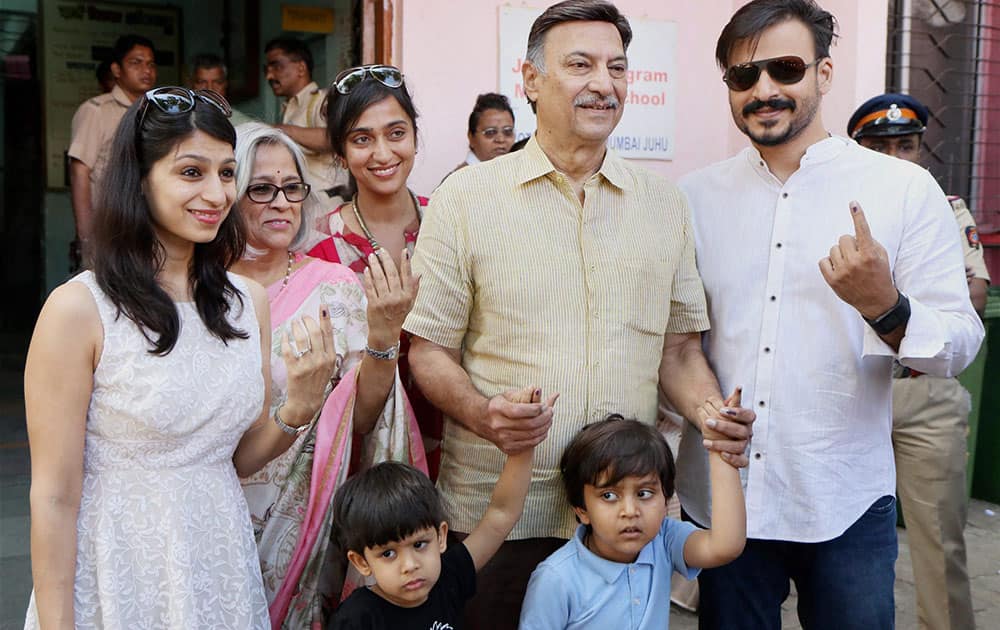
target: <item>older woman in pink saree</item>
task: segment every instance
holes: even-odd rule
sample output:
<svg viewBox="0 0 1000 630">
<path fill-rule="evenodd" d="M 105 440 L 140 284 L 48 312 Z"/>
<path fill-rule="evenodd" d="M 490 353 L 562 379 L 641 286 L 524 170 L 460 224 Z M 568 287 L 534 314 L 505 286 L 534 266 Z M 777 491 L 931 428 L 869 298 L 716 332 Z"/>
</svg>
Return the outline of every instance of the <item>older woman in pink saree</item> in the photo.
<svg viewBox="0 0 1000 630">
<path fill-rule="evenodd" d="M 416 421 L 399 379 L 396 361 L 401 326 L 415 298 L 419 282 L 411 273 L 407 254 L 398 267 L 386 251 L 374 253 L 362 282 L 350 268 L 301 255 L 298 250 L 306 241 L 312 203 L 309 187 L 302 178 L 304 160 L 296 144 L 280 131 L 256 122 L 239 126 L 236 151 L 238 207 L 247 231 L 248 252 L 232 269 L 267 286 L 272 323 L 272 405 L 281 415 L 283 400 L 312 400 L 315 408 L 294 412 L 314 416 L 287 451 L 258 473 L 242 480 L 254 527 L 273 628 L 320 628 L 329 609 L 338 603 L 345 581 L 346 564 L 329 546 L 332 517 L 330 506 L 335 491 L 351 471 L 352 453 L 359 469 L 387 459 L 406 462 L 426 471 L 426 462 Z M 293 341 L 316 326 L 315 317 L 330 317 L 333 331 L 331 362 L 309 361 L 310 347 L 298 347 Z"/>
</svg>

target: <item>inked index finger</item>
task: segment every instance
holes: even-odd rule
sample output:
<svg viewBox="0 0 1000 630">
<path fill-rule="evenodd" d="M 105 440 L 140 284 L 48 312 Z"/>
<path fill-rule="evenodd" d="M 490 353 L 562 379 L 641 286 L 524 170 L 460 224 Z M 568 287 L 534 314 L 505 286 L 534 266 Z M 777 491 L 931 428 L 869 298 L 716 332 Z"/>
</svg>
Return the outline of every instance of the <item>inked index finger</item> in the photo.
<svg viewBox="0 0 1000 630">
<path fill-rule="evenodd" d="M 732 395 L 724 401 L 724 404 L 729 407 L 741 407 L 742 386 L 736 386 Z"/>
<path fill-rule="evenodd" d="M 855 235 L 856 241 L 866 243 L 873 240 L 869 224 L 868 223 L 865 214 L 860 205 L 857 201 L 852 201 L 849 205 L 855 229 Z"/>
<path fill-rule="evenodd" d="M 401 287 L 405 293 L 410 293 L 413 287 L 414 283 L 412 272 L 412 265 L 408 248 L 405 247 L 401 255 L 401 262 L 399 272 L 399 276 Z"/>
</svg>

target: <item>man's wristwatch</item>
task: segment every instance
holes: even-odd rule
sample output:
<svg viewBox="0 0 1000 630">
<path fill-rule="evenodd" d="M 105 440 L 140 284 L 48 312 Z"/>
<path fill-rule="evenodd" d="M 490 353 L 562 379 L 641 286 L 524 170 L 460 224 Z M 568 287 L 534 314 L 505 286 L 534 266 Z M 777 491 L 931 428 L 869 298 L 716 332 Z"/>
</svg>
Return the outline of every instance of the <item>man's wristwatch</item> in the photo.
<svg viewBox="0 0 1000 630">
<path fill-rule="evenodd" d="M 897 290 L 898 296 L 896 304 L 889 310 L 875 319 L 864 318 L 865 320 L 879 336 L 887 335 L 900 326 L 905 326 L 910 318 L 911 312 L 910 304 L 908 298 L 903 294 Z"/>
<path fill-rule="evenodd" d="M 375 359 L 380 360 L 393 360 L 397 359 L 399 350 L 399 342 L 398 342 L 386 350 L 376 350 L 367 345 L 365 348 L 366 353 Z"/>
</svg>

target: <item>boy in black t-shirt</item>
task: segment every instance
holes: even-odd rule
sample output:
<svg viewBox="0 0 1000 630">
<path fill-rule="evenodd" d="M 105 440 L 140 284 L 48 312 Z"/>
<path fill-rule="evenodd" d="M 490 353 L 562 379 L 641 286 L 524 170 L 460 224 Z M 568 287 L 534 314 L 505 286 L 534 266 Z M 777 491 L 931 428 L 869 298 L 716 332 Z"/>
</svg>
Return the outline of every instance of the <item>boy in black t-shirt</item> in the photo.
<svg viewBox="0 0 1000 630">
<path fill-rule="evenodd" d="M 490 503 L 480 522 L 462 542 L 449 547 L 447 543 L 448 526 L 441 500 L 432 482 L 419 471 L 403 464 L 388 462 L 380 464 L 350 479 L 337 491 L 333 505 L 336 534 L 350 562 L 363 576 L 374 577 L 376 584 L 356 589 L 340 606 L 327 626 L 327 630 L 376 630 L 381 629 L 458 630 L 465 602 L 475 594 L 476 572 L 489 561 L 520 518 L 531 479 L 533 448 L 509 456 L 494 488 Z M 512 402 L 541 403 L 541 391 L 533 387 L 504 395 Z"/>
</svg>

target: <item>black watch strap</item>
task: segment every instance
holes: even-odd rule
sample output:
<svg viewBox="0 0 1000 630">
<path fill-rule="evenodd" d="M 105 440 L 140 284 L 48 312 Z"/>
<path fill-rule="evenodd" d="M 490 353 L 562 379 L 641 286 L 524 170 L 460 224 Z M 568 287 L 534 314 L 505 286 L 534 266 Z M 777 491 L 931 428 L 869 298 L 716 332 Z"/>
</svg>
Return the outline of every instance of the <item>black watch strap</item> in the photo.
<svg viewBox="0 0 1000 630">
<path fill-rule="evenodd" d="M 874 319 L 865 319 L 875 332 L 881 336 L 887 335 L 899 327 L 907 324 L 911 314 L 910 304 L 908 298 L 897 290 L 898 296 L 896 304 L 887 312 Z"/>
</svg>

